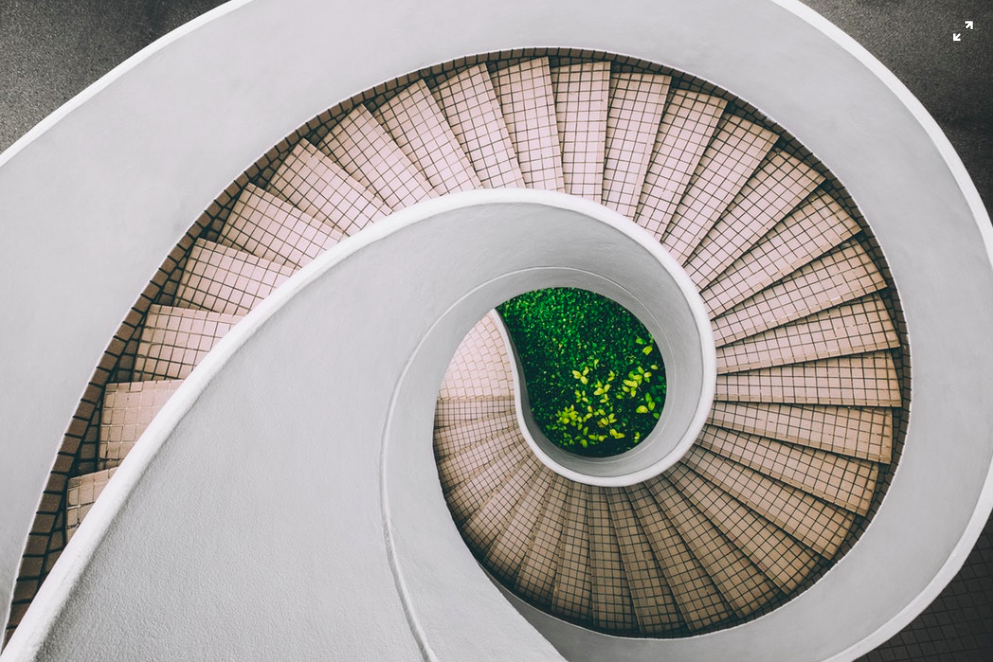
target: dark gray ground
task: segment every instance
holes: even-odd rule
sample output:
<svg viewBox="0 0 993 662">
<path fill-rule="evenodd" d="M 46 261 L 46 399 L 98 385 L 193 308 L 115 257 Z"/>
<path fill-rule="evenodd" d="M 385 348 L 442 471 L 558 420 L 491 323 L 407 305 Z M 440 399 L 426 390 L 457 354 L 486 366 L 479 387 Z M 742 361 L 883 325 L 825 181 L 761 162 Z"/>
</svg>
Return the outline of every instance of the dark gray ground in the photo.
<svg viewBox="0 0 993 662">
<path fill-rule="evenodd" d="M 993 204 L 993 0 L 803 0 L 848 33 L 890 68 L 930 111 L 957 150 L 989 209 Z M 6 148 L 35 124 L 127 57 L 169 31 L 221 3 L 214 0 L 0 0 L 0 150 Z M 989 524 L 963 570 L 928 610 L 897 636 L 865 659 L 873 660 L 918 660 L 991 661 L 993 656 L 993 527 Z M 966 29 L 964 21 L 974 20 L 974 30 Z M 952 41 L 953 32 L 962 34 L 959 42 Z"/>
</svg>

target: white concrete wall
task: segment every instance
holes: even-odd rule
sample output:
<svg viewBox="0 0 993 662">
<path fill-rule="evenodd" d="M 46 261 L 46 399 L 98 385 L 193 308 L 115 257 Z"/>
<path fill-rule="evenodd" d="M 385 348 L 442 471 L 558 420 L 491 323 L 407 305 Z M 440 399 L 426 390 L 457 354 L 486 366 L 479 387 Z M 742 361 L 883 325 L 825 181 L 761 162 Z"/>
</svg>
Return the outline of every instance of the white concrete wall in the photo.
<svg viewBox="0 0 993 662">
<path fill-rule="evenodd" d="M 819 584 L 786 607 L 743 628 L 680 642 L 634 643 L 630 655 L 665 652 L 670 659 L 687 659 L 706 650 L 753 651 L 756 659 L 853 656 L 905 625 L 958 569 L 991 507 L 987 481 L 991 457 L 990 358 L 982 349 L 993 322 L 991 267 L 989 220 L 960 163 L 934 123 L 894 78 L 859 47 L 794 2 L 616 0 L 612 3 L 517 0 L 486 4 L 433 0 L 383 9 L 373 4 L 338 5 L 314 0 L 257 0 L 227 6 L 185 33 L 138 55 L 0 157 L 0 245 L 8 249 L 0 270 L 2 396 L 0 418 L 5 424 L 0 486 L 0 604 L 8 604 L 20 554 L 62 433 L 109 338 L 159 263 L 201 210 L 252 161 L 298 125 L 341 99 L 422 66 L 477 52 L 538 45 L 586 47 L 622 53 L 670 65 L 712 81 L 758 106 L 800 139 L 847 185 L 883 246 L 904 303 L 913 353 L 914 411 L 903 459 L 886 501 L 858 547 Z M 615 644 L 608 638 L 570 633 L 556 644 L 579 658 Z M 773 647 L 758 652 L 756 639 Z"/>
</svg>

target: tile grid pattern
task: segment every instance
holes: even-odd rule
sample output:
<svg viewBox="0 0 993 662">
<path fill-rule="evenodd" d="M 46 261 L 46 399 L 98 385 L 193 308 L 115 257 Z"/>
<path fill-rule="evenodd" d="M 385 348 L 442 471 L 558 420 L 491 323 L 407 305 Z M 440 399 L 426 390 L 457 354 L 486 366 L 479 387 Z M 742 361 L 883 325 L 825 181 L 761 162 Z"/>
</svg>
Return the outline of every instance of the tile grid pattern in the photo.
<svg viewBox="0 0 993 662">
<path fill-rule="evenodd" d="M 346 172 L 369 190 L 375 192 L 392 210 L 400 209 L 435 195 L 431 186 L 372 115 L 365 106 L 360 105 L 334 126 L 318 145 L 321 150 L 340 164 Z"/>
<path fill-rule="evenodd" d="M 615 73 L 610 77 L 609 102 L 606 128 L 602 204 L 629 218 L 634 217 L 647 172 L 650 158 L 659 128 L 670 80 L 667 76 L 639 73 Z"/>
<path fill-rule="evenodd" d="M 101 470 L 118 466 L 159 411 L 165 404 L 182 382 L 181 380 L 164 380 L 126 383 L 108 384 L 104 396 L 99 434 L 98 467 Z"/>
<path fill-rule="evenodd" d="M 463 151 L 469 158 L 484 188 L 525 188 L 525 182 L 486 66 L 482 64 L 470 68 L 438 85 L 433 91 L 451 129 Z"/>
<path fill-rule="evenodd" d="M 600 202 L 603 188 L 603 173 L 609 91 L 610 67 L 608 63 L 592 62 L 551 68 L 551 76 L 554 92 L 558 132 L 562 152 L 565 192 Z"/>
<path fill-rule="evenodd" d="M 711 139 L 726 106 L 726 101 L 718 97 L 680 89 L 671 92 L 659 129 L 635 215 L 634 220 L 658 239 L 665 235 L 677 206 Z"/>
<path fill-rule="evenodd" d="M 512 144 L 517 155 L 525 185 L 529 188 L 564 191 L 565 186 L 550 67 L 548 58 L 535 58 L 491 71 L 495 92 L 504 117 Z"/>
<path fill-rule="evenodd" d="M 221 217 L 226 211 L 230 209 L 231 205 L 230 203 L 233 199 L 232 194 L 231 187 L 229 187 L 229 191 L 224 192 L 226 197 L 227 195 L 227 200 L 221 203 L 219 198 L 219 203 L 214 206 L 217 209 L 212 209 L 212 213 L 215 214 L 214 219 Z M 324 128 L 320 126 L 315 127 L 311 125 L 315 123 L 313 121 L 305 127 L 313 132 L 316 132 Z M 273 150 L 275 151 L 284 150 L 287 148 L 287 145 L 282 144 Z M 244 181 L 240 181 L 236 183 L 242 188 L 248 183 Z M 258 166 L 252 168 L 260 169 L 264 172 L 267 166 Z M 261 163 L 267 159 L 271 155 L 267 155 L 259 162 Z M 348 104 L 341 104 L 341 108 L 345 108 Z M 243 177 L 238 180 L 243 180 L 247 178 Z M 298 133 L 303 133 L 302 128 L 300 132 L 299 130 Z M 409 80 L 411 77 L 404 77 Z M 465 61 L 469 63 L 469 60 Z M 705 88 L 707 86 L 701 86 Z M 232 186 L 235 187 L 234 183 Z"/>
<path fill-rule="evenodd" d="M 240 195 L 217 238 L 218 243 L 244 251 L 262 259 L 296 268 L 302 267 L 344 238 L 344 233 L 304 213 L 292 205 L 249 183 Z"/>
<path fill-rule="evenodd" d="M 249 312 L 283 282 L 293 274 L 294 269 L 201 238 L 194 246 L 186 263 L 175 298 L 176 305 L 232 315 L 243 315 Z"/>
</svg>

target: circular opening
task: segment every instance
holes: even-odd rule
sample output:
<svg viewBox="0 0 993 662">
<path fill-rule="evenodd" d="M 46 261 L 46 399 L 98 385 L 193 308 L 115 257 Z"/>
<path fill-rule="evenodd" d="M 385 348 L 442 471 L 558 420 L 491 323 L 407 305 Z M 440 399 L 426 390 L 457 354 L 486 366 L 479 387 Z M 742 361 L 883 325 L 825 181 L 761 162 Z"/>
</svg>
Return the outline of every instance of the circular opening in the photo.
<svg viewBox="0 0 993 662">
<path fill-rule="evenodd" d="M 653 337 L 638 318 L 615 301 L 590 291 L 576 288 L 550 288 L 527 292 L 500 305 L 497 309 L 517 350 L 534 422 L 549 441 L 568 452 L 585 457 L 611 457 L 632 450 L 653 431 L 661 415 L 666 398 L 667 386 L 663 356 Z"/>
</svg>

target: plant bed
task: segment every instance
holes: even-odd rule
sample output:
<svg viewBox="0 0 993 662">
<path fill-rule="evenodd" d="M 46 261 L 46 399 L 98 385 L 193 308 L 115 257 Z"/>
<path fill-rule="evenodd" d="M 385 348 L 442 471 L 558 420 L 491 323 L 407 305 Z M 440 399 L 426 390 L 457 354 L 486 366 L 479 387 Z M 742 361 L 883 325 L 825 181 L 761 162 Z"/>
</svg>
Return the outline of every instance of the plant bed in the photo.
<svg viewBox="0 0 993 662">
<path fill-rule="evenodd" d="M 589 291 L 571 288 L 555 288 L 528 292 L 506 302 L 497 308 L 505 323 L 519 355 L 534 420 L 548 439 L 565 450 L 582 456 L 603 457 L 617 455 L 633 448 L 651 432 L 660 416 L 666 396 L 666 381 L 663 361 L 656 343 L 639 320 L 619 304 Z"/>
</svg>

